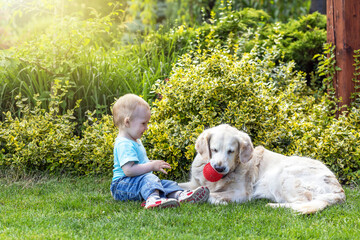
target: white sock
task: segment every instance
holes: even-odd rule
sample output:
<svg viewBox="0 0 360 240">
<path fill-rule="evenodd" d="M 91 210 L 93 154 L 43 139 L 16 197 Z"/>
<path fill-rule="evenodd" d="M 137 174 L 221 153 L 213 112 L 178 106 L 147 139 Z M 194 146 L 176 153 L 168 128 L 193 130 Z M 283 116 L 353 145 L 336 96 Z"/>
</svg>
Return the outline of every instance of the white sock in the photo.
<svg viewBox="0 0 360 240">
<path fill-rule="evenodd" d="M 153 198 L 158 199 L 160 199 L 159 192 L 157 191 L 155 191 L 149 195 L 147 199 Z"/>
<path fill-rule="evenodd" d="M 174 192 L 173 192 L 167 195 L 169 196 L 166 197 L 178 199 L 180 195 L 183 191 L 176 191 Z"/>
</svg>

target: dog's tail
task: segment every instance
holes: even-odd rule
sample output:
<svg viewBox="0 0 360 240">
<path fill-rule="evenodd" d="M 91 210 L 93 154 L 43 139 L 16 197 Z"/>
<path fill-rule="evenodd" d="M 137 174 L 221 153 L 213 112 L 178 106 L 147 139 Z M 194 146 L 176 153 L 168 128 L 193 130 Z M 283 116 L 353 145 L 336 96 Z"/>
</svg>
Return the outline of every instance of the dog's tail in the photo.
<svg viewBox="0 0 360 240">
<path fill-rule="evenodd" d="M 344 192 L 340 192 L 338 193 L 330 193 L 321 195 L 318 199 L 314 199 L 310 201 L 306 202 L 281 203 L 269 203 L 268 206 L 270 206 L 274 208 L 279 207 L 291 208 L 292 209 L 299 213 L 304 214 L 312 214 L 322 210 L 328 206 L 344 202 L 346 198 Z"/>
<path fill-rule="evenodd" d="M 313 201 L 305 202 L 285 203 L 269 203 L 266 205 L 274 208 L 281 207 L 290 208 L 294 210 L 299 213 L 304 214 L 312 214 L 322 210 L 328 206 L 330 204 L 329 203 L 324 201 L 318 200 L 311 200 Z"/>
</svg>

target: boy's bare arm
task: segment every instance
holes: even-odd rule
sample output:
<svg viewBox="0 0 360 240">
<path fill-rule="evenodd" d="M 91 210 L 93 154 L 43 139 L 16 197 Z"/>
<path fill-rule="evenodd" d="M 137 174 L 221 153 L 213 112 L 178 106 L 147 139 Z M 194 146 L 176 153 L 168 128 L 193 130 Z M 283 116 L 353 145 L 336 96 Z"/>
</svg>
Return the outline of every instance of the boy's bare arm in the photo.
<svg viewBox="0 0 360 240">
<path fill-rule="evenodd" d="M 147 173 L 151 171 L 159 171 L 165 174 L 167 174 L 168 173 L 164 170 L 167 169 L 171 169 L 171 165 L 162 160 L 153 160 L 149 162 L 144 164 L 136 164 L 133 162 L 129 162 L 122 166 L 122 170 L 123 170 L 126 176 L 131 177 L 138 176 Z"/>
</svg>

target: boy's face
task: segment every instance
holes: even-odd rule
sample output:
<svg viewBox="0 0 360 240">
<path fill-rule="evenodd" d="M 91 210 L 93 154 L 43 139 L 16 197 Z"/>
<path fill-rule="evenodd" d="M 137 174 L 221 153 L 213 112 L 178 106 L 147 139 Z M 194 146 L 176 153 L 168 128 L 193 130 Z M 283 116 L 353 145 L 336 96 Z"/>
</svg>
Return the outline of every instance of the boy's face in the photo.
<svg viewBox="0 0 360 240">
<path fill-rule="evenodd" d="M 133 116 L 128 121 L 126 124 L 126 130 L 127 134 L 132 140 L 136 141 L 136 139 L 139 139 L 148 128 L 148 124 L 151 116 L 151 113 L 149 109 L 144 106 L 138 105 L 133 113 Z"/>
</svg>

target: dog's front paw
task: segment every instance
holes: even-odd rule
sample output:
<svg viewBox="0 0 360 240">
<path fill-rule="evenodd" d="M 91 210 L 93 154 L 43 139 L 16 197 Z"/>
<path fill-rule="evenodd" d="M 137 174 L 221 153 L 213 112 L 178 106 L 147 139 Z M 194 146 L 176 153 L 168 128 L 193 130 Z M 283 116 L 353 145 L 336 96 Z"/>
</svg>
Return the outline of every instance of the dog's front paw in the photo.
<svg viewBox="0 0 360 240">
<path fill-rule="evenodd" d="M 212 204 L 219 205 L 227 205 L 228 203 L 229 202 L 224 199 L 219 197 L 209 196 L 208 202 Z"/>
<path fill-rule="evenodd" d="M 282 205 L 278 203 L 267 203 L 266 206 L 268 207 L 277 208 L 282 207 Z"/>
</svg>

